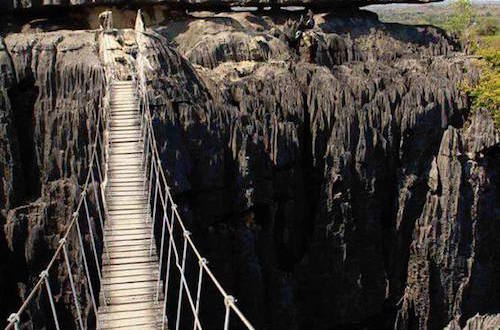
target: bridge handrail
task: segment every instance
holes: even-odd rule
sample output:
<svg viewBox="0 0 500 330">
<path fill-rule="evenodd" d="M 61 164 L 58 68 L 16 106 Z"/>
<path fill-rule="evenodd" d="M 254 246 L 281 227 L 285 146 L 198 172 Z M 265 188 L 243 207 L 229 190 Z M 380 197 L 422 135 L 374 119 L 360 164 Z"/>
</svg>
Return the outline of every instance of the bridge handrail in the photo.
<svg viewBox="0 0 500 330">
<path fill-rule="evenodd" d="M 235 299 L 227 293 L 208 266 L 208 264 L 197 248 L 192 240 L 190 235 L 186 235 L 186 238 L 193 252 L 205 271 L 221 294 L 232 310 L 237 314 L 240 319 L 248 329 L 254 329 L 254 328 L 248 319 L 244 315 L 235 303 Z M 163 166 L 158 166 L 161 179 L 164 185 L 169 188 L 165 190 L 171 205 L 176 205 L 174 201 L 169 187 L 167 183 L 166 176 L 162 167 Z M 173 208 L 177 220 L 182 229 L 183 233 L 189 232 L 187 229 L 180 216 L 177 208 Z M 152 139 L 153 149 L 152 147 L 156 160 L 161 162 L 157 148 L 155 139 Z M 153 129 L 150 115 L 146 111 L 146 116 L 148 119 L 148 124 L 149 128 L 153 133 Z"/>
<path fill-rule="evenodd" d="M 200 266 L 197 298 L 195 306 L 183 273 L 183 267 L 179 267 L 179 263 L 177 249 L 174 242 L 174 254 L 176 258 L 176 264 L 180 272 L 181 281 L 180 286 L 185 286 L 190 304 L 193 311 L 194 323 L 194 329 L 201 329 L 198 312 L 200 296 L 200 290 L 203 271 L 207 274 L 223 298 L 226 310 L 224 329 L 227 330 L 229 326 L 229 316 L 231 309 L 237 315 L 239 319 L 247 329 L 251 330 L 255 329 L 250 322 L 236 305 L 236 299 L 232 296 L 228 294 L 211 270 L 206 259 L 202 255 L 192 240 L 189 231 L 182 220 L 171 193 L 162 164 L 154 132 L 151 115 L 149 109 L 149 101 L 146 84 L 146 78 L 142 67 L 139 67 L 137 81 L 137 94 L 141 101 L 141 109 L 142 115 L 141 124 L 145 145 L 144 158 L 146 179 L 149 179 L 150 185 L 148 192 L 148 199 L 153 197 L 153 193 L 151 193 L 151 185 L 152 177 L 147 178 L 148 166 L 149 146 L 151 146 L 151 169 L 150 176 L 154 174 L 153 169 L 157 171 L 156 185 L 159 185 L 158 178 L 159 177 L 164 188 L 166 200 L 165 202 L 170 202 L 172 211 L 171 216 L 175 214 L 175 219 L 180 226 L 186 245 L 188 243 Z M 160 282 L 162 271 L 162 258 L 164 242 L 164 229 L 165 221 L 170 233 L 168 234 L 173 235 L 172 230 L 174 222 L 173 217 L 169 223 L 169 218 L 167 214 L 167 206 L 163 204 L 164 211 L 162 232 L 158 283 Z M 146 31 L 136 31 L 147 37 L 158 39 L 159 37 L 152 33 Z M 167 295 L 165 294 L 163 316 L 165 321 Z M 168 289 L 168 267 L 167 270 L 166 279 L 164 283 L 166 293 Z M 178 329 L 179 315 L 179 305 L 178 308 L 176 330 Z M 160 198 L 163 202 L 162 190 L 160 186 Z M 182 266 L 185 262 L 185 250 L 183 255 Z M 156 194 L 153 204 L 156 210 Z M 153 229 L 154 227 L 154 221 L 155 211 L 153 211 Z M 154 187 L 155 194 L 158 187 Z M 169 264 L 170 259 L 166 260 Z M 150 239 L 153 240 L 153 234 Z"/>
<path fill-rule="evenodd" d="M 48 292 L 48 297 L 50 302 L 56 328 L 59 329 L 59 325 L 48 278 L 51 269 L 58 257 L 60 257 L 61 251 L 64 253 L 68 274 L 71 283 L 73 298 L 77 297 L 74 285 L 66 247 L 68 237 L 72 229 L 78 226 L 78 232 L 81 248 L 84 248 L 78 221 L 82 205 L 85 205 L 88 224 L 90 222 L 88 208 L 86 204 L 86 197 L 88 188 L 90 183 L 95 184 L 93 172 L 95 163 L 101 184 L 103 182 L 101 170 L 97 158 L 97 148 L 99 141 L 101 141 L 100 148 L 101 152 L 104 152 L 103 140 L 99 138 L 102 133 L 100 133 L 101 125 L 104 130 L 102 119 L 102 109 L 97 109 L 97 122 L 94 130 L 96 130 L 92 145 L 92 151 L 88 167 L 87 175 L 81 190 L 76 208 L 72 214 L 72 218 L 63 236 L 59 241 L 58 245 L 48 264 L 41 273 L 38 280 L 21 306 L 15 313 L 10 314 L 5 330 L 9 330 L 13 328 L 16 330 L 20 329 L 21 316 L 45 282 Z M 88 270 L 88 266 L 85 266 L 87 279 L 92 297 L 94 294 L 91 284 L 90 274 Z M 78 313 L 78 320 L 81 326 L 83 326 L 80 307 L 75 298 L 75 302 Z M 94 233 L 91 231 L 91 238 L 93 246 L 95 247 L 94 238 Z M 94 312 L 97 313 L 95 298 L 93 297 L 93 302 Z M 94 189 L 96 202 L 100 203 L 96 192 Z M 85 253 L 83 250 L 82 255 L 85 259 Z M 94 255 L 98 252 L 93 249 Z M 99 272 L 99 264 L 96 265 Z M 101 230 L 105 230 L 103 229 L 101 221 Z M 101 217 L 100 210 L 98 215 Z M 103 204 L 106 202 L 102 199 Z M 83 262 L 87 263 L 86 259 Z"/>
<path fill-rule="evenodd" d="M 148 198 L 153 198 L 150 188 L 154 188 L 154 198 L 152 216 L 153 220 L 152 230 L 154 230 L 158 192 L 163 207 L 161 248 L 157 294 L 157 300 L 159 296 L 165 238 L 165 224 L 169 231 L 169 245 L 167 267 L 165 278 L 165 296 L 163 310 L 163 330 L 166 324 L 166 306 L 171 252 L 174 251 L 175 263 L 180 273 L 179 294 L 177 310 L 176 330 L 180 329 L 179 324 L 183 290 L 185 287 L 194 319 L 194 330 L 202 328 L 199 312 L 203 274 L 206 273 L 221 295 L 225 306 L 224 329 L 228 330 L 231 310 L 235 313 L 244 326 L 250 330 L 256 330 L 237 306 L 234 297 L 228 294 L 216 277 L 194 243 L 179 213 L 167 182 L 156 140 L 151 116 L 149 109 L 149 100 L 146 90 L 144 72 L 139 71 L 139 79 L 137 79 L 137 94 L 142 100 L 141 128 L 143 132 L 145 151 L 143 161 L 145 173 L 145 179 L 144 184 L 149 181 Z M 58 258 L 63 253 L 78 317 L 80 328 L 84 328 L 80 305 L 74 283 L 67 246 L 67 239 L 72 229 L 77 229 L 80 246 L 89 290 L 91 295 L 93 310 L 97 318 L 97 305 L 94 295 L 91 276 L 89 270 L 79 222 L 80 213 L 83 205 L 85 210 L 91 241 L 90 247 L 93 253 L 100 284 L 101 280 L 101 270 L 94 240 L 94 235 L 90 221 L 90 215 L 86 197 L 89 186 L 92 182 L 97 211 L 99 216 L 104 246 L 107 252 L 102 211 L 99 205 L 101 199 L 104 209 L 104 213 L 108 213 L 102 186 L 100 198 L 95 187 L 94 168 L 95 164 L 101 185 L 105 182 L 101 166 L 105 166 L 105 153 L 106 153 L 104 132 L 109 129 L 109 121 L 104 118 L 109 116 L 108 106 L 111 75 L 106 79 L 106 94 L 103 107 L 98 110 L 95 136 L 92 145 L 92 150 L 87 175 L 72 218 L 50 261 L 45 269 L 40 273 L 40 277 L 17 312 L 10 315 L 5 330 L 20 329 L 21 316 L 35 296 L 45 283 L 56 330 L 60 328 L 49 280 L 49 273 Z M 187 248 L 189 245 L 199 264 L 198 283 L 195 303 L 184 274 Z M 184 242 L 181 265 L 174 237 L 174 228 L 175 220 L 179 224 L 184 238 Z M 147 178 L 148 169 L 149 148 L 151 149 L 150 167 L 151 173 Z M 167 212 L 168 202 L 172 209 L 170 221 Z M 98 145 L 101 152 L 100 165 L 97 150 Z M 146 36 L 154 38 L 158 36 L 142 32 Z M 156 172 L 155 186 L 152 187 L 153 176 Z M 104 297 L 103 301 L 106 305 L 105 292 L 100 292 Z M 154 236 L 152 231 L 151 240 L 151 248 L 153 243 Z"/>
</svg>

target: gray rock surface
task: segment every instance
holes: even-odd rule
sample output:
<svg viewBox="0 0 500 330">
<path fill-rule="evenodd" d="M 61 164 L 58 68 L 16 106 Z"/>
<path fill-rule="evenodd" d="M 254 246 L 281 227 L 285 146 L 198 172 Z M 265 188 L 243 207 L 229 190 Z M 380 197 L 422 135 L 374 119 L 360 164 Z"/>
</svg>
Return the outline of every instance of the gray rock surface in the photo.
<svg viewBox="0 0 500 330">
<path fill-rule="evenodd" d="M 451 321 L 449 325 L 444 330 L 475 330 L 492 329 L 496 329 L 500 328 L 500 314 L 490 314 L 482 315 L 476 314 L 471 318 L 467 320 L 465 327 L 461 327 L 459 323 L 455 320 Z"/>
<path fill-rule="evenodd" d="M 245 13 L 203 13 L 180 17 L 137 38 L 139 55 L 129 52 L 130 62 L 145 70 L 155 130 L 163 163 L 179 209 L 215 273 L 258 329 L 303 329 L 366 328 L 432 329 L 445 327 L 451 322 L 463 327 L 476 314 L 498 313 L 500 307 L 498 238 L 499 136 L 486 109 L 471 114 L 468 99 L 459 86 L 465 80 L 475 82 L 478 70 L 438 28 L 380 23 L 374 14 L 362 12 L 314 15 L 315 27 L 299 28 L 299 14 L 260 15 Z M 13 241 L 21 242 L 15 251 L 30 250 L 33 233 L 18 230 L 27 217 L 34 225 L 42 222 L 35 211 L 62 194 L 62 181 L 71 186 L 85 171 L 85 148 L 102 81 L 96 34 L 92 32 L 60 32 L 31 35 L 11 34 L 0 49 L 0 63 L 10 63 L 2 75 L 0 89 L 0 127 L 14 127 L 17 112 L 35 108 L 35 128 L 31 140 L 36 150 L 41 196 L 27 200 L 23 191 L 37 191 L 16 182 L 15 169 L 22 170 L 18 141 L 8 135 L 1 139 L 4 237 L 6 250 L 12 251 Z M 207 330 L 219 323 L 223 305 L 201 304 Z M 37 95 L 31 107 L 18 104 L 20 90 Z M 63 216 L 55 214 L 48 223 L 64 224 Z M 31 73 L 33 82 L 24 89 L 20 86 Z M 46 243 L 59 229 L 42 234 Z M 60 84 L 75 76 L 77 84 Z M 67 198 L 74 198 L 74 190 L 65 189 Z M 209 292 L 201 301 L 214 301 Z"/>
<path fill-rule="evenodd" d="M 243 6 L 305 6 L 338 7 L 358 7 L 373 4 L 402 3 L 425 3 L 443 0 L 200 0 L 188 0 L 180 2 L 173 0 L 0 0 L 0 8 L 7 9 L 34 9 L 42 7 L 58 6 L 62 7 L 73 6 L 89 6 L 104 5 L 108 6 L 112 5 L 117 6 L 135 6 L 157 4 L 167 4 L 175 6 L 184 5 L 195 5 L 201 7 L 220 7 Z"/>
<path fill-rule="evenodd" d="M 67 33 L 29 34 L 14 34 L 0 40 L 0 61 L 2 72 L 0 80 L 0 117 L 2 121 L 0 152 L 2 185 L 1 214 L 0 218 L 3 229 L 0 241 L 1 260 L 0 285 L 4 299 L 0 299 L 1 320 L 5 318 L 19 306 L 38 279 L 38 275 L 43 269 L 54 252 L 71 219 L 80 190 L 78 183 L 84 181 L 88 168 L 91 139 L 95 134 L 96 115 L 102 101 L 104 82 L 104 71 L 99 59 L 95 42 L 96 34 L 92 32 L 71 32 Z M 72 298 L 66 270 L 62 260 L 50 275 L 56 302 L 65 326 L 74 327 L 76 312 L 70 303 Z M 86 322 L 92 322 L 93 314 L 89 313 L 89 299 L 86 281 L 80 260 L 81 256 L 77 238 L 73 233 L 70 237 L 69 249 L 72 259 L 77 290 L 81 294 Z M 31 304 L 28 311 L 30 324 L 36 329 L 50 323 L 50 311 L 44 295 L 37 297 L 38 304 Z"/>
</svg>

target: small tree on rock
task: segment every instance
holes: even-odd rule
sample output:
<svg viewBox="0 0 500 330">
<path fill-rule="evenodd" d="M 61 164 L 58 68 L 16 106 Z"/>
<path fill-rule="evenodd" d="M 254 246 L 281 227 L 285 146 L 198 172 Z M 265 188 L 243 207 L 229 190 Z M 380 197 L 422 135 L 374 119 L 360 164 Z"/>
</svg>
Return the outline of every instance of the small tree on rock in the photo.
<svg viewBox="0 0 500 330">
<path fill-rule="evenodd" d="M 471 0 L 457 0 L 451 4 L 452 8 L 452 13 L 448 20 L 447 25 L 449 31 L 456 33 L 462 37 L 466 37 L 473 22 L 473 17 L 474 15 Z"/>
</svg>

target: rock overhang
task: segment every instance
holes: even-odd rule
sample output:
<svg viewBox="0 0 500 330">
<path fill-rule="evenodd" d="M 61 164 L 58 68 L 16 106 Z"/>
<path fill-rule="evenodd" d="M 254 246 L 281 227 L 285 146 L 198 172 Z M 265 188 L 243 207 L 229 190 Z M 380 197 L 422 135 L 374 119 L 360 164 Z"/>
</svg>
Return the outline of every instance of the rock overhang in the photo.
<svg viewBox="0 0 500 330">
<path fill-rule="evenodd" d="M 185 7 L 191 9 L 229 9 L 233 7 L 285 7 L 298 6 L 312 8 L 337 8 L 360 7 L 377 4 L 405 3 L 422 4 L 434 2 L 440 2 L 444 0 L 185 0 L 181 1 L 175 0 L 0 0 L 0 14 L 15 10 L 35 10 L 43 8 L 58 7 L 80 7 L 113 6 L 136 7 L 162 4 L 174 7 Z"/>
</svg>

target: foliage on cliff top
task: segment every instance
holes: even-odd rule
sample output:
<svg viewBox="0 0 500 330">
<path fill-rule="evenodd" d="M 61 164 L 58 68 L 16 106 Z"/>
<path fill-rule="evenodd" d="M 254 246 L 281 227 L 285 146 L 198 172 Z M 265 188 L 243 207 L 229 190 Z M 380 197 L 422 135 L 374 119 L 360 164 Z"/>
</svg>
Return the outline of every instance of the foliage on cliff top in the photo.
<svg viewBox="0 0 500 330">
<path fill-rule="evenodd" d="M 496 127 L 500 129 L 500 48 L 488 47 L 487 48 L 479 49 L 478 54 L 482 57 L 479 63 L 481 69 L 481 73 L 479 83 L 468 91 L 473 101 L 473 110 L 480 108 L 485 108 L 491 111 Z"/>
<path fill-rule="evenodd" d="M 491 111 L 496 127 L 500 130 L 500 5 L 495 3 L 473 3 L 469 0 L 457 0 L 447 4 L 435 4 L 416 6 L 393 7 L 389 6 L 371 9 L 378 13 L 381 20 L 410 24 L 429 24 L 438 26 L 460 37 L 467 51 L 480 56 L 478 63 L 480 67 L 480 78 L 477 85 L 470 85 L 466 84 L 465 89 L 472 98 L 472 111 L 482 107 Z"/>
<path fill-rule="evenodd" d="M 381 21 L 386 22 L 394 22 L 404 24 L 432 25 L 440 27 L 447 30 L 451 30 L 450 25 L 457 27 L 456 23 L 466 22 L 470 19 L 473 26 L 478 29 L 481 35 L 488 34 L 495 34 L 500 28 L 500 3 L 496 2 L 470 2 L 471 6 L 464 4 L 458 5 L 455 1 L 443 3 L 433 3 L 422 5 L 378 6 L 370 6 L 368 9 L 377 13 Z M 453 17 L 457 12 L 457 7 L 464 7 L 472 10 L 470 17 Z"/>
<path fill-rule="evenodd" d="M 463 36 L 465 34 L 470 31 L 470 28 L 474 22 L 474 18 L 475 14 L 470 0 L 457 0 L 450 5 L 452 9 L 452 14 L 448 18 L 444 25 L 444 28 L 449 31 Z"/>
</svg>

